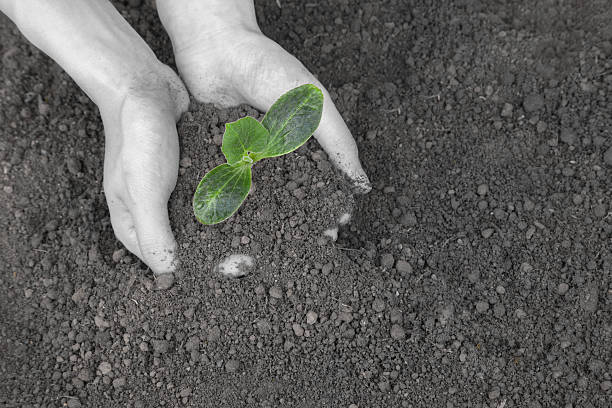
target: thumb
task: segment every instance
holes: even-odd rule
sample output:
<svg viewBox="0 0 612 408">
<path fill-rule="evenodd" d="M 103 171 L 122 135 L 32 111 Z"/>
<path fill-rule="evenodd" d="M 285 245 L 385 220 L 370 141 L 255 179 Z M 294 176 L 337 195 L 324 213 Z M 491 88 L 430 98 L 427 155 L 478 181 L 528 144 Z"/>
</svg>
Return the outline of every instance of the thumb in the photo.
<svg viewBox="0 0 612 408">
<path fill-rule="evenodd" d="M 368 193 L 371 189 L 371 185 L 368 177 L 361 164 L 358 153 L 358 149 L 354 139 L 350 131 L 336 107 L 326 89 L 319 84 L 324 94 L 325 99 L 321 121 L 319 126 L 314 135 L 317 140 L 326 152 L 331 160 L 351 181 L 355 192 L 363 194 Z"/>
<path fill-rule="evenodd" d="M 167 206 L 166 202 L 160 203 L 150 199 L 145 202 L 134 206 L 131 211 L 135 226 L 137 239 L 143 261 L 147 264 L 156 275 L 170 273 L 175 271 L 178 263 L 176 259 L 176 243 L 169 222 Z"/>
<path fill-rule="evenodd" d="M 324 95 L 323 111 L 319 126 L 314 135 L 331 160 L 351 181 L 354 191 L 358 193 L 368 193 L 371 189 L 371 185 L 367 175 L 362 166 L 359 158 L 357 146 L 350 131 L 336 107 L 329 93 L 321 83 L 304 67 L 302 63 L 273 41 L 266 39 L 266 48 L 265 59 L 256 71 L 260 76 L 253 86 L 249 86 L 245 95 L 248 103 L 261 110 L 267 111 L 277 98 L 292 88 L 308 83 L 313 84 L 320 88 Z"/>
</svg>

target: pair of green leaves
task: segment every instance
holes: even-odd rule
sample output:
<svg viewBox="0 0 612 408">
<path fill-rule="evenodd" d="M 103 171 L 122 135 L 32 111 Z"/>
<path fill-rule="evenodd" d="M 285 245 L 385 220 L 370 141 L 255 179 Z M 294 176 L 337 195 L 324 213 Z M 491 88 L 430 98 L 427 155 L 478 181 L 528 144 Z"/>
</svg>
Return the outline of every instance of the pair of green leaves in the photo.
<svg viewBox="0 0 612 408">
<path fill-rule="evenodd" d="M 226 124 L 222 144 L 222 151 L 228 163 L 216 167 L 204 176 L 196 189 L 193 200 L 194 213 L 199 222 L 206 224 L 215 224 L 225 220 L 235 213 L 248 195 L 251 185 L 251 169 L 253 164 L 261 159 L 279 156 L 292 152 L 304 144 L 312 135 L 318 126 L 321 118 L 323 105 L 323 95 L 320 89 L 313 85 L 307 84 L 298 87 L 282 95 L 272 106 L 264 117 L 261 123 L 251 117 L 242 118 L 235 122 Z"/>
</svg>

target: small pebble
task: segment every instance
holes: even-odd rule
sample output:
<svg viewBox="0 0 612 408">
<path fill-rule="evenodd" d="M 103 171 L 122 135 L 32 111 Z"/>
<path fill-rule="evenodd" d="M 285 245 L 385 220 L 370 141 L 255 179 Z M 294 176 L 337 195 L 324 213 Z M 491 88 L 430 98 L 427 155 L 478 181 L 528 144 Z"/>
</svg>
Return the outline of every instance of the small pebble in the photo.
<svg viewBox="0 0 612 408">
<path fill-rule="evenodd" d="M 390 331 L 391 337 L 395 340 L 403 340 L 405 337 L 405 332 L 403 328 L 399 325 L 397 324 L 393 324 L 391 328 L 391 333 Z"/>
<path fill-rule="evenodd" d="M 226 277 L 233 278 L 240 278 L 249 274 L 255 268 L 255 259 L 249 255 L 241 254 L 233 254 L 226 257 L 221 261 L 218 264 L 215 268 L 216 272 L 221 274 Z M 236 236 L 236 247 L 240 245 L 244 238 L 249 238 L 245 236 L 241 237 Z"/>
<path fill-rule="evenodd" d="M 515 310 L 515 314 L 517 318 L 522 319 L 526 317 L 527 315 L 525 311 L 522 309 L 520 308 Z"/>
<path fill-rule="evenodd" d="M 526 96 L 523 101 L 523 106 L 526 112 L 531 113 L 539 110 L 544 107 L 544 100 L 541 95 L 536 94 L 532 94 Z"/>
<path fill-rule="evenodd" d="M 165 274 L 156 275 L 155 278 L 155 282 L 154 289 L 159 291 L 164 290 L 166 290 L 172 287 L 174 282 L 174 274 L 172 273 L 163 273 Z"/>
<path fill-rule="evenodd" d="M 477 191 L 478 195 L 483 196 L 487 194 L 488 192 L 488 185 L 486 184 L 480 184 L 477 189 Z"/>
<path fill-rule="evenodd" d="M 283 294 L 282 289 L 278 286 L 272 286 L 269 290 L 269 295 L 273 298 L 277 299 L 281 299 L 283 298 Z"/>
<path fill-rule="evenodd" d="M 180 167 L 187 168 L 191 167 L 192 163 L 192 161 L 190 157 L 183 157 L 185 158 L 181 159 L 179 163 Z"/>
<path fill-rule="evenodd" d="M 69 398 L 67 402 L 67 407 L 70 408 L 81 408 L 82 406 L 82 405 L 79 399 L 75 398 Z"/>
<path fill-rule="evenodd" d="M 577 138 L 576 134 L 575 133 L 572 129 L 567 128 L 563 128 L 560 133 L 559 139 L 563 142 L 567 144 L 572 145 L 576 144 Z"/>
<path fill-rule="evenodd" d="M 309 311 L 306 315 L 306 320 L 307 324 L 312 325 L 316 322 L 318 318 L 318 314 L 317 313 L 313 311 Z"/>
<path fill-rule="evenodd" d="M 400 223 L 405 226 L 413 227 L 417 225 L 418 221 L 416 217 L 416 213 L 410 212 L 403 215 L 400 220 Z"/>
<path fill-rule="evenodd" d="M 110 323 L 104 319 L 100 316 L 96 315 L 94 318 L 94 322 L 97 327 L 103 330 L 104 329 L 110 327 Z"/>
<path fill-rule="evenodd" d="M 120 378 L 115 378 L 112 383 L 113 387 L 116 388 L 121 388 L 125 386 L 127 382 L 125 377 L 118 377 Z"/>
<path fill-rule="evenodd" d="M 488 394 L 489 399 L 493 400 L 499 398 L 500 394 L 500 389 L 496 387 L 492 389 Z"/>
<path fill-rule="evenodd" d="M 384 268 L 392 268 L 395 262 L 394 258 L 392 254 L 386 253 L 381 256 L 381 266 Z"/>
<path fill-rule="evenodd" d="M 154 339 L 153 341 L 152 339 L 152 344 L 154 352 L 161 354 L 167 353 L 169 350 L 169 345 L 168 341 L 164 340 Z"/>
<path fill-rule="evenodd" d="M 263 285 L 259 285 L 254 289 L 255 293 L 257 296 L 261 296 L 265 294 L 265 289 Z"/>
<path fill-rule="evenodd" d="M 594 214 L 596 218 L 602 218 L 606 216 L 607 214 L 607 209 L 605 204 L 598 204 L 594 206 L 593 210 L 593 214 Z"/>
<path fill-rule="evenodd" d="M 106 375 L 110 373 L 112 369 L 112 367 L 110 363 L 105 361 L 103 363 L 102 361 L 98 367 L 98 369 L 102 375 Z"/>
<path fill-rule="evenodd" d="M 373 301 L 372 306 L 373 310 L 379 313 L 385 310 L 385 304 L 384 300 L 380 299 L 381 298 L 377 298 Z"/>
<path fill-rule="evenodd" d="M 482 230 L 481 235 L 482 233 L 482 237 L 486 239 L 490 238 L 493 234 L 495 230 L 492 228 L 489 228 Z"/>
<path fill-rule="evenodd" d="M 513 113 L 513 105 L 508 103 L 505 103 L 502 109 L 501 114 L 502 117 L 512 117 Z"/>
<path fill-rule="evenodd" d="M 231 359 L 226 362 L 225 367 L 226 372 L 231 373 L 238 371 L 240 365 L 239 361 L 234 359 Z"/>
<path fill-rule="evenodd" d="M 298 323 L 294 323 L 292 326 L 293 331 L 296 336 L 298 337 L 302 337 L 304 334 L 304 328 Z"/>
<path fill-rule="evenodd" d="M 122 260 L 126 253 L 126 249 L 125 251 L 124 247 L 113 252 L 112 257 L 112 259 L 114 263 L 118 263 Z"/>
<path fill-rule="evenodd" d="M 404 274 L 411 274 L 412 272 L 412 268 L 410 264 L 407 261 L 403 260 L 398 260 L 396 264 L 396 269 L 399 273 Z"/>
<path fill-rule="evenodd" d="M 612 166 L 612 146 L 610 146 L 605 152 L 603 156 L 604 164 L 605 162 L 608 166 Z"/>
<path fill-rule="evenodd" d="M 481 301 L 476 303 L 476 308 L 477 312 L 481 313 L 485 313 L 489 308 L 489 303 L 485 301 Z"/>
</svg>

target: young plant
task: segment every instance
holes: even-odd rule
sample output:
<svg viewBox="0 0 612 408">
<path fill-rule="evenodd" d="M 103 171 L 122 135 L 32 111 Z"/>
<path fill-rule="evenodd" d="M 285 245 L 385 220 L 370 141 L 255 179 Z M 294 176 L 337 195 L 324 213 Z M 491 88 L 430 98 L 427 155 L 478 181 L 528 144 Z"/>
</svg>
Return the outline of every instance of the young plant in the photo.
<svg viewBox="0 0 612 408">
<path fill-rule="evenodd" d="M 321 118 L 323 105 L 323 95 L 320 89 L 313 85 L 307 84 L 298 87 L 284 94 L 273 104 L 260 123 L 252 117 L 247 117 L 226 124 L 222 142 L 222 152 L 228 162 L 216 167 L 204 176 L 196 189 L 193 200 L 194 215 L 200 223 L 209 225 L 224 221 L 235 213 L 248 195 L 251 185 L 251 169 L 254 163 L 265 158 L 280 156 L 292 152 L 304 144 L 312 135 L 318 126 Z"/>
</svg>

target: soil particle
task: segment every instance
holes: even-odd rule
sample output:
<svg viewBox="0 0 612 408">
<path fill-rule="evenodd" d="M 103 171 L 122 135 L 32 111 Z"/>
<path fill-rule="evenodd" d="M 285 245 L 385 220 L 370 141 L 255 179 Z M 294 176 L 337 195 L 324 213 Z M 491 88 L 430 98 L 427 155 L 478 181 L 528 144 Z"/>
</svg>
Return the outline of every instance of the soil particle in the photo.
<svg viewBox="0 0 612 408">
<path fill-rule="evenodd" d="M 78 408 L 82 407 L 82 405 L 79 399 L 74 397 L 70 397 L 65 405 L 69 408 Z"/>
<path fill-rule="evenodd" d="M 306 320 L 307 324 L 311 325 L 315 324 L 318 318 L 318 314 L 317 313 L 313 311 L 309 311 L 306 315 Z"/>
<path fill-rule="evenodd" d="M 230 373 L 234 373 L 238 371 L 240 367 L 240 363 L 238 360 L 234 359 L 231 359 L 226 362 L 225 367 L 226 372 Z"/>
<path fill-rule="evenodd" d="M 98 367 L 99 372 L 103 375 L 107 375 L 108 374 L 112 371 L 112 367 L 110 363 L 108 362 L 102 362 Z"/>
<path fill-rule="evenodd" d="M 602 203 L 594 206 L 593 211 L 594 216 L 597 218 L 602 218 L 606 216 L 607 214 L 607 206 L 603 203 Z"/>
<path fill-rule="evenodd" d="M 532 113 L 538 111 L 544 107 L 544 100 L 542 96 L 538 94 L 530 94 L 525 97 L 523 101 L 523 107 L 527 113 Z"/>
<path fill-rule="evenodd" d="M 394 256 L 391 254 L 387 253 L 382 255 L 380 261 L 381 267 L 388 269 L 388 268 L 392 268 L 395 262 Z"/>
<path fill-rule="evenodd" d="M 296 336 L 298 337 L 302 337 L 304 334 L 304 328 L 298 323 L 294 323 L 292 326 L 293 331 Z"/>
<path fill-rule="evenodd" d="M 499 388 L 496 387 L 489 391 L 488 396 L 489 399 L 492 400 L 496 399 L 500 397 L 501 393 Z"/>
<path fill-rule="evenodd" d="M 612 146 L 610 146 L 605 152 L 603 155 L 603 157 L 604 163 L 608 165 L 608 166 L 612 166 Z"/>
<path fill-rule="evenodd" d="M 174 283 L 175 278 L 173 273 L 164 273 L 166 274 L 157 275 L 155 276 L 155 280 L 154 289 L 157 290 L 166 290 L 172 287 Z"/>
<path fill-rule="evenodd" d="M 113 387 L 117 389 L 126 386 L 127 382 L 126 378 L 124 377 L 119 377 L 114 379 L 113 379 L 112 383 Z"/>
<path fill-rule="evenodd" d="M 519 308 L 515 310 L 515 316 L 519 319 L 523 319 L 528 316 L 527 315 L 527 314 L 523 309 Z"/>
<path fill-rule="evenodd" d="M 393 324 L 391 328 L 390 334 L 393 339 L 396 340 L 403 340 L 405 337 L 405 332 L 403 328 L 399 325 L 397 324 Z"/>
<path fill-rule="evenodd" d="M 384 311 L 386 306 L 384 300 L 380 298 L 376 298 L 372 303 L 372 308 L 375 312 L 380 313 Z"/>
<path fill-rule="evenodd" d="M 126 254 L 126 250 L 124 248 L 120 248 L 120 249 L 114 251 L 112 255 L 112 259 L 114 263 L 118 263 L 123 259 Z"/>
<path fill-rule="evenodd" d="M 559 295 L 563 295 L 567 293 L 569 289 L 569 285 L 566 283 L 561 283 L 558 285 L 557 292 Z"/>
<path fill-rule="evenodd" d="M 577 138 L 576 134 L 573 129 L 567 128 L 562 128 L 560 134 L 559 139 L 563 142 L 569 145 L 575 145 L 577 142 Z"/>
<path fill-rule="evenodd" d="M 486 228 L 481 231 L 481 234 L 483 238 L 487 239 L 491 237 L 495 231 L 495 229 L 491 228 Z"/>
<path fill-rule="evenodd" d="M 477 192 L 479 196 L 484 196 L 488 193 L 489 189 L 487 184 L 479 184 L 477 188 Z"/>
<path fill-rule="evenodd" d="M 282 289 L 278 286 L 272 286 L 269 290 L 269 296 L 275 299 L 282 299 L 283 297 L 283 293 Z"/>
<path fill-rule="evenodd" d="M 401 259 L 397 261 L 396 265 L 396 269 L 399 273 L 403 275 L 407 275 L 412 274 L 412 266 L 406 261 Z"/>
<path fill-rule="evenodd" d="M 501 112 L 501 116 L 504 117 L 509 118 L 513 116 L 513 110 L 514 108 L 512 104 L 506 103 L 505 103 L 503 107 Z"/>
<path fill-rule="evenodd" d="M 484 313 L 489 310 L 489 303 L 485 301 L 479 301 L 481 302 L 477 302 L 475 306 L 478 313 Z"/>
<path fill-rule="evenodd" d="M 169 342 L 165 340 L 155 339 L 154 338 L 151 342 L 153 349 L 154 352 L 160 354 L 164 354 L 168 352 L 169 350 Z"/>
<path fill-rule="evenodd" d="M 598 308 L 598 286 L 594 284 L 590 284 L 585 286 L 581 292 L 580 299 L 580 304 L 582 308 L 585 312 L 589 312 L 591 313 L 595 312 Z"/>
</svg>

